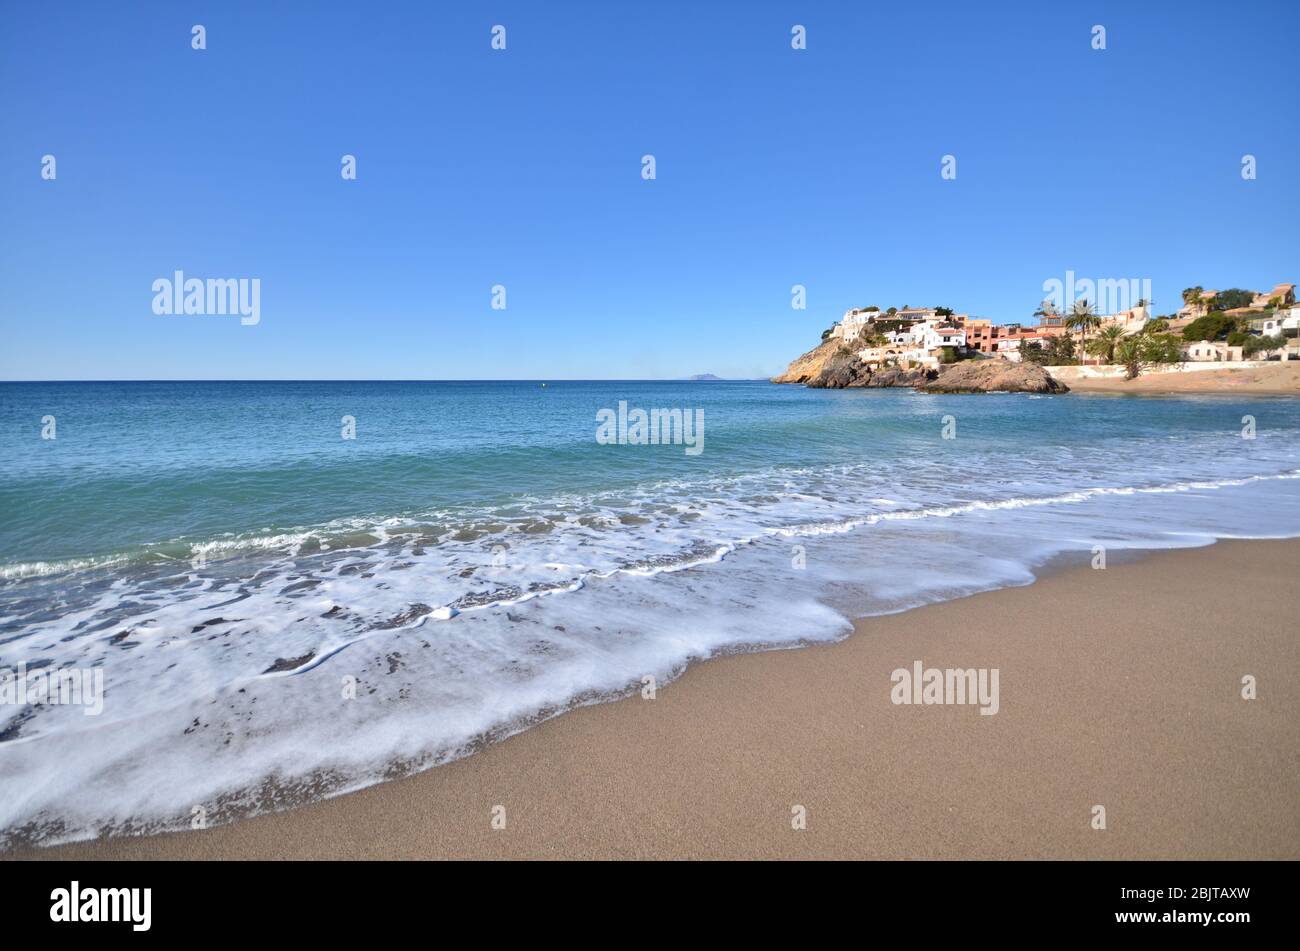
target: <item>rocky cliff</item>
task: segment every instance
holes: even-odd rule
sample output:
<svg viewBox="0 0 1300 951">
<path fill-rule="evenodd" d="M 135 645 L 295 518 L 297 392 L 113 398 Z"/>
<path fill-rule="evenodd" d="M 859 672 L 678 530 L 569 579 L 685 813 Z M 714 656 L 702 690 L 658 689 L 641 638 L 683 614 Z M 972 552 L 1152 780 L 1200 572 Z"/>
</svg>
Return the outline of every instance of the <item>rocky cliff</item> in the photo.
<svg viewBox="0 0 1300 951">
<path fill-rule="evenodd" d="M 857 360 L 850 349 L 839 338 L 829 338 L 815 348 L 801 355 L 791 362 L 785 372 L 772 379 L 773 383 L 786 383 L 820 385 L 812 382 L 832 368 L 845 365 L 850 359 Z"/>
<path fill-rule="evenodd" d="M 832 338 L 792 361 L 785 373 L 773 378 L 774 383 L 798 383 L 817 388 L 883 387 L 909 387 L 923 383 L 935 376 L 933 372 L 922 370 L 909 371 L 893 369 L 870 371 L 857 357 L 857 348 L 851 348 L 838 338 Z"/>
</svg>

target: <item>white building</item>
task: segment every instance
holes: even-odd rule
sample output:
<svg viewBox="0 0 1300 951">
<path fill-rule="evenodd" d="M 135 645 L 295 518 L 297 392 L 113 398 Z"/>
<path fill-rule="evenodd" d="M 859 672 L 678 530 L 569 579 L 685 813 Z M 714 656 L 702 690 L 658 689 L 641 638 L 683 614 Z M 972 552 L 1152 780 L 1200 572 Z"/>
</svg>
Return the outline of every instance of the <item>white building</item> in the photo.
<svg viewBox="0 0 1300 951">
<path fill-rule="evenodd" d="M 924 348 L 914 348 L 903 352 L 903 366 L 914 362 L 924 368 L 937 369 L 941 364 L 940 354 Z"/>
<path fill-rule="evenodd" d="M 1143 330 L 1148 320 L 1153 318 L 1147 306 L 1143 305 L 1112 315 L 1102 316 L 1098 330 L 1110 325 L 1118 325 L 1126 335 L 1136 335 Z"/>
<path fill-rule="evenodd" d="M 1286 336 L 1295 336 L 1300 333 L 1300 305 L 1292 307 L 1288 310 L 1278 311 L 1271 315 L 1250 321 L 1250 328 L 1252 332 L 1265 336 L 1275 336 L 1279 334 Z"/>
<path fill-rule="evenodd" d="M 940 354 L 918 346 L 908 347 L 894 345 L 865 348 L 858 353 L 859 359 L 869 367 L 879 367 L 887 365 L 893 365 L 906 369 L 913 365 L 929 368 L 937 368 L 941 365 Z"/>
<path fill-rule="evenodd" d="M 841 320 L 834 327 L 830 336 L 850 340 L 858 336 L 869 320 L 880 315 L 878 311 L 869 311 L 855 308 L 846 311 Z"/>
<path fill-rule="evenodd" d="M 895 312 L 893 318 L 901 320 L 931 320 L 937 317 L 936 308 L 904 308 Z"/>
<path fill-rule="evenodd" d="M 946 322 L 953 319 L 936 316 L 933 308 L 900 311 L 891 315 L 875 310 L 855 309 L 845 312 L 843 318 L 833 327 L 831 336 L 848 341 L 858 338 L 870 321 L 879 320 L 908 322 L 906 327 L 883 333 L 884 345 L 864 348 L 858 354 L 860 360 L 867 365 L 880 365 L 891 362 L 906 367 L 909 363 L 929 367 L 938 367 L 942 361 L 942 351 L 947 348 L 962 352 L 968 347 L 965 328 Z"/>
<path fill-rule="evenodd" d="M 1239 346 L 1230 347 L 1225 342 L 1209 341 L 1196 341 L 1186 344 L 1183 353 L 1187 360 L 1196 362 L 1213 361 L 1241 361 L 1243 357 L 1243 348 Z"/>
<path fill-rule="evenodd" d="M 1274 336 L 1283 332 L 1285 321 L 1293 319 L 1280 312 L 1271 316 L 1250 321 L 1250 328 L 1252 332 L 1263 336 Z"/>
<path fill-rule="evenodd" d="M 885 335 L 886 339 L 896 345 L 909 347 L 916 346 L 926 346 L 927 335 L 939 324 L 938 320 L 931 318 L 916 321 L 906 328 L 891 332 Z"/>
<path fill-rule="evenodd" d="M 897 364 L 903 359 L 904 349 L 900 347 L 891 345 L 868 347 L 859 351 L 858 356 L 862 363 L 870 367 L 879 367 L 888 364 Z"/>
<path fill-rule="evenodd" d="M 1030 333 L 1020 333 L 999 338 L 993 346 L 997 357 L 1013 362 L 1021 362 L 1020 348 L 1021 341 L 1028 343 L 1037 343 L 1045 349 L 1049 344 L 1051 339 L 1051 335 L 1037 335 Z"/>
<path fill-rule="evenodd" d="M 966 335 L 964 330 L 948 325 L 936 325 L 926 329 L 921 339 L 921 345 L 927 349 L 936 349 L 948 347 L 964 350 L 966 346 Z"/>
</svg>

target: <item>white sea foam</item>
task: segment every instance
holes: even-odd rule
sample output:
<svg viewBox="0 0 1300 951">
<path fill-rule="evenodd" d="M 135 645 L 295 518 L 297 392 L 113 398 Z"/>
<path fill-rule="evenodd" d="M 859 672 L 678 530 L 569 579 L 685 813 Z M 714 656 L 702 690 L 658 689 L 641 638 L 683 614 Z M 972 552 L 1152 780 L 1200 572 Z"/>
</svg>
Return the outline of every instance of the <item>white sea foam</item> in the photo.
<svg viewBox="0 0 1300 951">
<path fill-rule="evenodd" d="M 51 561 L 17 562 L 13 564 L 0 566 L 0 580 L 7 580 L 66 574 L 98 568 L 109 568 L 129 562 L 128 555 L 112 555 L 96 558 L 70 559 Z"/>
</svg>

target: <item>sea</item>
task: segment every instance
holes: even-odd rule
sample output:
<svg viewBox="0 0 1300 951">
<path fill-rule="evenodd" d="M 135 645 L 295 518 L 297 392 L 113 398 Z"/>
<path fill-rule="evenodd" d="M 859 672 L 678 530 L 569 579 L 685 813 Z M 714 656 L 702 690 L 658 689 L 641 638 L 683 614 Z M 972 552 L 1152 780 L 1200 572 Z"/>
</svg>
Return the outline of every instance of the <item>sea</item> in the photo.
<svg viewBox="0 0 1300 951">
<path fill-rule="evenodd" d="M 1300 536 L 1300 400 L 1251 396 L 928 395 L 909 390 L 821 390 L 754 382 L 551 381 L 497 382 L 166 382 L 0 383 L 0 688 L 0 848 L 221 823 L 434 767 L 573 708 L 668 686 L 689 664 L 723 653 L 797 647 L 848 637 L 852 621 L 1032 581 L 1060 563 L 1105 564 L 1148 550 L 1205 546 L 1219 539 Z M 103 682 L 98 711 L 85 702 L 15 701 L 19 678 L 89 671 Z M 662 441 L 600 436 L 601 420 L 636 418 L 636 411 L 677 410 L 700 425 L 687 445 L 666 422 Z M 1089 618 L 1061 616 L 1062 630 L 1087 639 Z M 1206 597 L 1268 597 L 1268 591 L 1214 592 Z"/>
</svg>

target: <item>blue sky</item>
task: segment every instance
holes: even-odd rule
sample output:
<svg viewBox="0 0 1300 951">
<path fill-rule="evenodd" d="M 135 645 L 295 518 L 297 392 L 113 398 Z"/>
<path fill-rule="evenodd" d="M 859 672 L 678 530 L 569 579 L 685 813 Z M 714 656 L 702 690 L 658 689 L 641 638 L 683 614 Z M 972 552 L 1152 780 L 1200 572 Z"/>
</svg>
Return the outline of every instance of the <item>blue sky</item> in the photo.
<svg viewBox="0 0 1300 951">
<path fill-rule="evenodd" d="M 1150 278 L 1158 312 L 1175 309 L 1185 285 L 1263 287 L 1300 277 L 1299 5 L 1288 0 L 1217 3 L 555 3 L 284 3 L 8 4 L 0 28 L 0 379 L 588 378 L 769 375 L 805 349 L 849 306 L 945 305 L 1002 322 L 1029 318 L 1050 278 Z M 261 279 L 261 321 L 153 315 L 151 282 L 180 269 L 188 276 Z M 790 49 L 791 25 L 807 27 L 807 50 Z M 640 157 L 655 154 L 658 179 L 642 181 Z M 340 178 L 342 155 L 357 156 L 357 181 Z M 191 50 L 191 25 L 207 27 L 207 50 Z M 492 25 L 507 27 L 507 50 L 490 49 Z M 40 179 L 42 155 L 57 157 L 57 180 Z M 807 286 L 807 310 L 790 308 L 793 284 Z M 1242 155 L 1256 155 L 1258 179 L 1241 179 Z M 507 287 L 507 310 L 490 308 L 492 285 Z M 957 156 L 957 179 L 940 178 L 942 155 Z M 1107 50 L 1090 48 L 1092 25 L 1106 26 Z"/>
</svg>

